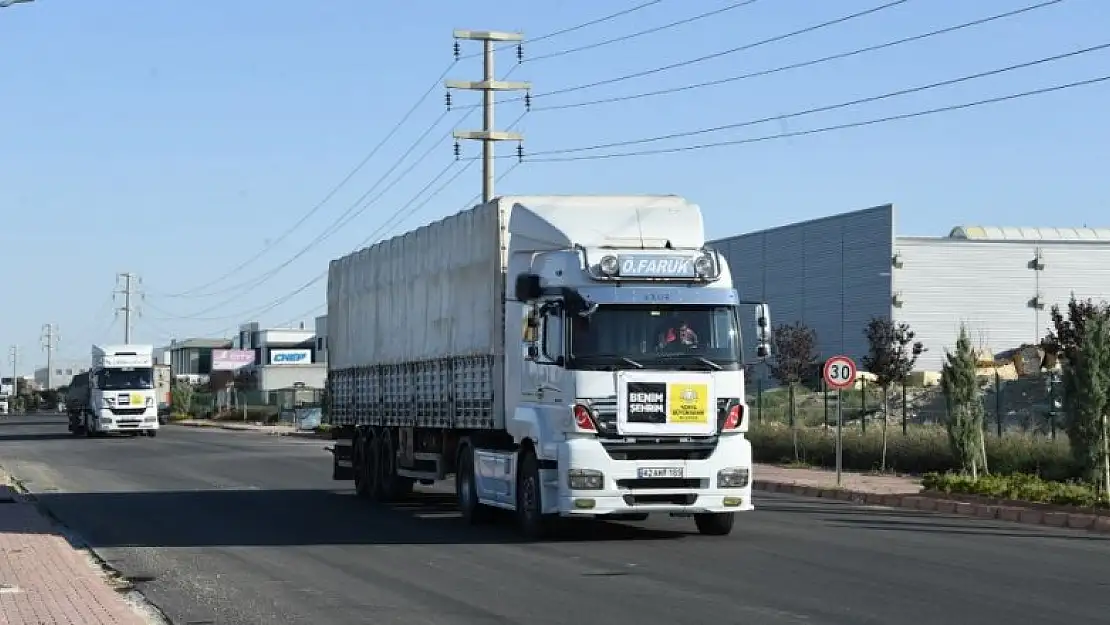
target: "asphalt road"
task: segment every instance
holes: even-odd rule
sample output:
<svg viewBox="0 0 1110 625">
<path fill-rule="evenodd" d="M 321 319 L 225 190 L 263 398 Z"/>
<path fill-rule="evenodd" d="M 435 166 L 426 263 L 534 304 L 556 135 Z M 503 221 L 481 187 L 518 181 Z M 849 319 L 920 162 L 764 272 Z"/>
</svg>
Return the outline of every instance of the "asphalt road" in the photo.
<svg viewBox="0 0 1110 625">
<path fill-rule="evenodd" d="M 574 523 L 558 543 L 519 544 L 507 522 L 486 529 L 461 526 L 443 490 L 419 492 L 413 503 L 377 510 L 331 480 L 326 441 L 281 438 L 252 433 L 166 427 L 156 439 L 87 439 L 70 437 L 60 417 L 0 417 L 0 463 L 177 623 L 264 624 L 617 624 L 937 624 L 1105 623 L 1110 610 L 1110 539 L 1089 534 L 763 494 L 732 536 L 724 539 L 697 536 L 690 520 L 665 518 L 642 524 Z"/>
</svg>

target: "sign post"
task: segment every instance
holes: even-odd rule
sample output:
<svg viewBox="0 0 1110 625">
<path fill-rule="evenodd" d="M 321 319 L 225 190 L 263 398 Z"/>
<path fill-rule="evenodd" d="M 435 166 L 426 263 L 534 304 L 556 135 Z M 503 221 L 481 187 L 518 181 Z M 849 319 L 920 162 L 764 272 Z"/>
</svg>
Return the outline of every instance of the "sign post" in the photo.
<svg viewBox="0 0 1110 625">
<path fill-rule="evenodd" d="M 838 355 L 827 359 L 823 367 L 823 378 L 827 387 L 836 389 L 838 394 L 837 403 L 835 451 L 836 477 L 836 484 L 840 488 L 842 480 L 842 452 L 843 390 L 852 386 L 856 380 L 857 372 L 856 364 L 849 356 Z"/>
</svg>

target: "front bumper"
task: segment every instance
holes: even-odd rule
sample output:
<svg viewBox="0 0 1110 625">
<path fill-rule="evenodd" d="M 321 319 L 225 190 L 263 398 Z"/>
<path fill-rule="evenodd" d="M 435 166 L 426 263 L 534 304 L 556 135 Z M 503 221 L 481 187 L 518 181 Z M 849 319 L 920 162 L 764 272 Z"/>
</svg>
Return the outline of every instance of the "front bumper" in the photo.
<svg viewBox="0 0 1110 625">
<path fill-rule="evenodd" d="M 137 431 L 159 430 L 160 426 L 156 408 L 151 407 L 146 409 L 143 413 L 134 415 L 126 414 L 116 414 L 107 408 L 100 410 L 94 423 L 95 431 L 105 433 L 119 433 Z"/>
<path fill-rule="evenodd" d="M 560 446 L 559 457 L 557 510 L 548 510 L 564 516 L 596 516 L 659 512 L 688 514 L 750 511 L 754 509 L 751 500 L 751 443 L 741 435 L 727 435 L 720 438 L 716 447 L 707 458 L 696 460 L 614 460 L 596 437 L 573 439 Z M 569 476 L 575 469 L 599 472 L 602 476 L 600 489 L 572 489 Z M 639 468 L 680 468 L 683 474 L 681 478 L 640 478 Z M 722 470 L 734 477 L 746 471 L 746 480 L 723 487 L 718 479 Z"/>
</svg>

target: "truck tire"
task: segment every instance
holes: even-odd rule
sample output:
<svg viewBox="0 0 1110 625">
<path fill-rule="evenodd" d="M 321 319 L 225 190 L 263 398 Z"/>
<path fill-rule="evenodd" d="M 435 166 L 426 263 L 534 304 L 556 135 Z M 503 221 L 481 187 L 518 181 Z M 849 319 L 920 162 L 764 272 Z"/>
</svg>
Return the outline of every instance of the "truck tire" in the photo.
<svg viewBox="0 0 1110 625">
<path fill-rule="evenodd" d="M 370 499 L 378 488 L 376 484 L 378 473 L 372 452 L 374 441 L 368 434 L 358 434 L 353 446 L 353 463 L 355 470 L 354 478 L 356 494 L 361 498 Z"/>
<path fill-rule="evenodd" d="M 698 532 L 704 535 L 715 536 L 725 536 L 731 533 L 735 520 L 735 513 L 703 513 L 693 515 Z"/>
<path fill-rule="evenodd" d="M 479 503 L 474 472 L 474 457 L 472 447 L 467 443 L 461 447 L 457 456 L 456 483 L 456 493 L 462 518 L 467 524 L 476 525 L 488 522 L 492 515 L 492 508 Z"/>
<path fill-rule="evenodd" d="M 156 430 L 147 430 L 146 433 L 147 436 L 153 438 L 157 436 L 158 431 Z"/>
<path fill-rule="evenodd" d="M 549 534 L 551 522 L 543 515 L 542 484 L 539 472 L 539 464 L 534 451 L 526 450 L 522 455 L 519 464 L 517 479 L 516 512 L 519 531 L 526 540 L 541 540 Z"/>
<path fill-rule="evenodd" d="M 393 437 L 391 431 L 382 429 L 376 438 L 379 474 L 377 499 L 383 503 L 392 502 L 411 494 L 413 487 L 413 480 L 397 475 L 396 447 L 393 442 Z"/>
</svg>

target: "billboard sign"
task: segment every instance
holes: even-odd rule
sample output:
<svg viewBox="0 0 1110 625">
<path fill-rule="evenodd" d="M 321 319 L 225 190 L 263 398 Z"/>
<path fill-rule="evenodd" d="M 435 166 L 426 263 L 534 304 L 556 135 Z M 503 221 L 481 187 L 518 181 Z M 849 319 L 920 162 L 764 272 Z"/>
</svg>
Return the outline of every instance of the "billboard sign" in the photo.
<svg viewBox="0 0 1110 625">
<path fill-rule="evenodd" d="M 271 365 L 311 364 L 311 349 L 271 349 L 269 355 L 269 361 Z"/>
<path fill-rule="evenodd" d="M 212 371 L 233 371 L 255 363 L 255 353 L 251 350 L 221 349 L 212 350 Z"/>
</svg>

